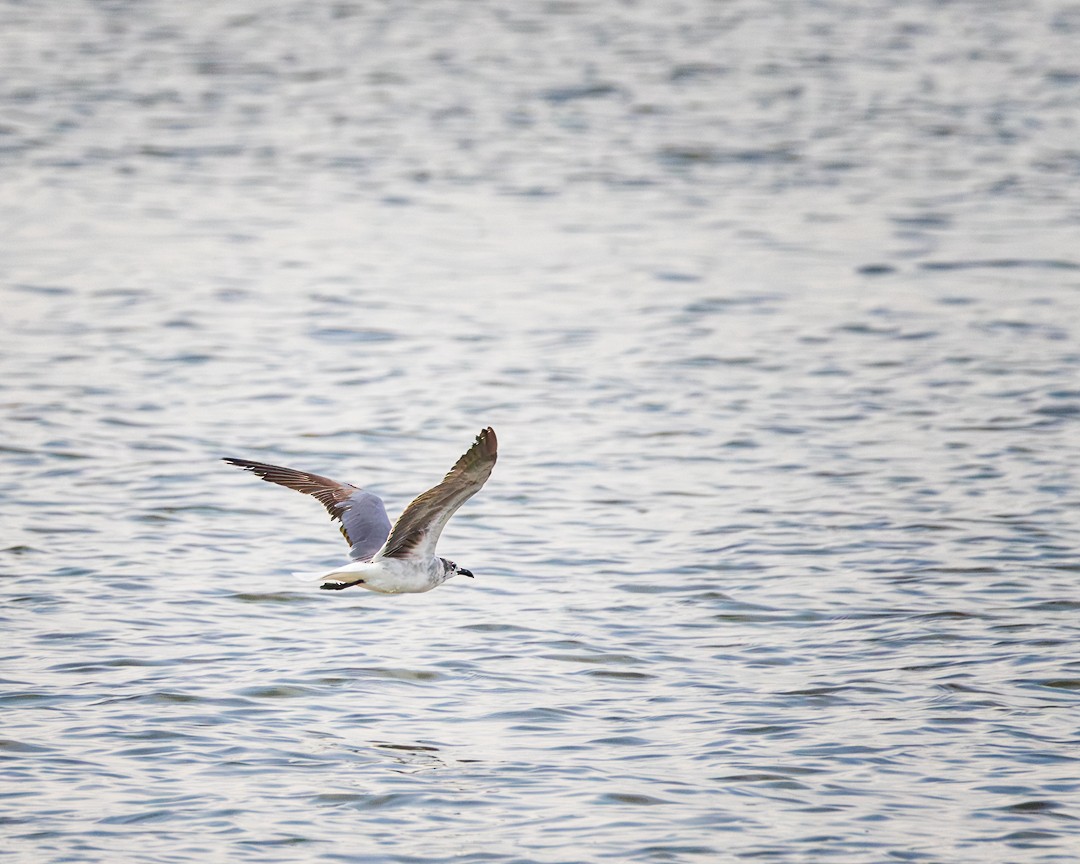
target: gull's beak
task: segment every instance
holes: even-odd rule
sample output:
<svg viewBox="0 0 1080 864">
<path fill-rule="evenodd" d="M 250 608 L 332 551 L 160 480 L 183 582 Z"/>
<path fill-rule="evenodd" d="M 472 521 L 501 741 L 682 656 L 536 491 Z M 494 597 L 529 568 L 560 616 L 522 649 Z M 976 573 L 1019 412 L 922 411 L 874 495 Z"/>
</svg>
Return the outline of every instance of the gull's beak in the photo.
<svg viewBox="0 0 1080 864">
<path fill-rule="evenodd" d="M 475 578 L 473 573 L 466 569 L 459 569 L 459 573 L 470 578 Z"/>
</svg>

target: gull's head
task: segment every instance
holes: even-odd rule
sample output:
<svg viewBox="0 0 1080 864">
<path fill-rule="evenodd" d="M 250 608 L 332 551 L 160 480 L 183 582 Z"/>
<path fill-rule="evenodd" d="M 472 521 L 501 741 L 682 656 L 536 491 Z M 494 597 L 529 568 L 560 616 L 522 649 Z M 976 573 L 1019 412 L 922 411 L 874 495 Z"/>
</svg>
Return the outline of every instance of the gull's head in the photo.
<svg viewBox="0 0 1080 864">
<path fill-rule="evenodd" d="M 463 575 L 474 579 L 474 574 L 470 571 L 447 559 L 440 559 L 443 563 L 445 574 L 445 578 L 449 579 L 456 575 Z"/>
</svg>

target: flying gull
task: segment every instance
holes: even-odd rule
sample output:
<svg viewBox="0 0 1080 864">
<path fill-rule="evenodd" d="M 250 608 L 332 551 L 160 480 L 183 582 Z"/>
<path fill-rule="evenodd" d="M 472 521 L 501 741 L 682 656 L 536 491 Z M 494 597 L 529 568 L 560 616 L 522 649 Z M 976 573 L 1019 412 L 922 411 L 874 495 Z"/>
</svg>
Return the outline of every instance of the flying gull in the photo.
<svg viewBox="0 0 1080 864">
<path fill-rule="evenodd" d="M 375 592 L 389 594 L 426 592 L 458 574 L 472 577 L 474 573 L 434 554 L 441 532 L 454 513 L 485 484 L 497 459 L 497 439 L 493 429 L 487 426 L 439 484 L 414 499 L 402 513 L 392 529 L 382 499 L 358 487 L 306 472 L 237 458 L 224 458 L 225 462 L 252 472 L 263 479 L 313 496 L 321 502 L 339 526 L 350 547 L 351 562 L 324 573 L 295 575 L 322 581 L 321 589 L 338 590 L 357 585 Z"/>
</svg>

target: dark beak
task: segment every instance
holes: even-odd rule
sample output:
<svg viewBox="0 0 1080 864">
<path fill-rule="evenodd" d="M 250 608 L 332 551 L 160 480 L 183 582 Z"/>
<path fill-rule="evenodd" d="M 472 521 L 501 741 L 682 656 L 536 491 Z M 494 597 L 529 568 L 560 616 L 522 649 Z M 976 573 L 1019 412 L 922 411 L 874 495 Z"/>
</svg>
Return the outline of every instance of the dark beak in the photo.
<svg viewBox="0 0 1080 864">
<path fill-rule="evenodd" d="M 459 569 L 459 573 L 470 578 L 475 578 L 473 573 L 466 569 Z"/>
</svg>

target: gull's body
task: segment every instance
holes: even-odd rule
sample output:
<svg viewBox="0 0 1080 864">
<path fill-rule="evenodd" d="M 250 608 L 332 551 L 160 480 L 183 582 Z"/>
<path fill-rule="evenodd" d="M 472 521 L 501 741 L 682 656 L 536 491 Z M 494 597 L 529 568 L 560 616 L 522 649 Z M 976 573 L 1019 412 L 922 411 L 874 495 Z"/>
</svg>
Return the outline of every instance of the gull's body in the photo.
<svg viewBox="0 0 1080 864">
<path fill-rule="evenodd" d="M 318 475 L 247 460 L 228 458 L 224 461 L 253 472 L 263 479 L 316 497 L 326 507 L 332 518 L 341 522 L 340 529 L 349 543 L 352 561 L 332 570 L 317 574 L 296 574 L 302 577 L 321 580 L 323 589 L 337 590 L 357 585 L 378 593 L 393 594 L 426 592 L 458 574 L 474 575 L 453 562 L 435 555 L 435 548 L 443 528 L 459 507 L 482 487 L 489 476 L 497 458 L 497 438 L 489 426 L 479 434 L 475 442 L 439 484 L 413 500 L 391 528 L 381 498 L 350 484 L 343 484 Z"/>
<path fill-rule="evenodd" d="M 324 581 L 323 588 L 336 589 L 359 585 L 374 592 L 387 594 L 418 593 L 429 591 L 451 578 L 459 572 L 469 572 L 455 569 L 456 565 L 438 557 L 432 556 L 425 560 L 418 561 L 410 559 L 384 558 L 368 561 L 353 561 L 327 572 L 317 574 L 295 573 L 297 577 L 304 579 L 310 578 Z"/>
</svg>

